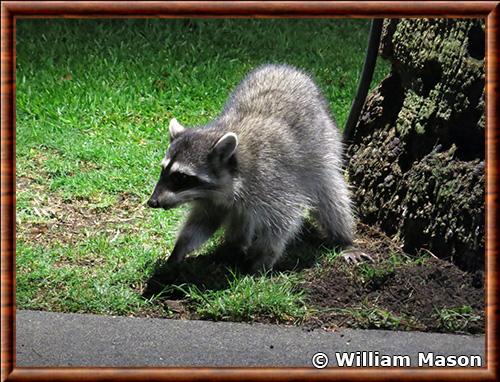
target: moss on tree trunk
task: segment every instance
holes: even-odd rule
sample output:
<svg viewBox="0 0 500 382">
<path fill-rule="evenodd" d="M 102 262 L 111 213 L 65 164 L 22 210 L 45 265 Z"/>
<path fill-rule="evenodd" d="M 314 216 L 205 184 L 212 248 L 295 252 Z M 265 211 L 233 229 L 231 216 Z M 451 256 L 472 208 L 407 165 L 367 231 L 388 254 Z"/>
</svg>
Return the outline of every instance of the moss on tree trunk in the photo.
<svg viewBox="0 0 500 382">
<path fill-rule="evenodd" d="M 470 269 L 482 268 L 484 261 L 484 153 L 485 126 L 484 103 L 484 24 L 483 20 L 451 19 L 410 19 L 385 21 L 380 53 L 392 63 L 391 74 L 369 95 L 348 150 L 349 165 L 348 170 L 358 214 L 365 223 L 378 225 L 389 234 L 398 235 L 404 244 L 405 250 L 411 253 L 425 248 L 440 257 L 450 259 L 463 268 Z"/>
</svg>

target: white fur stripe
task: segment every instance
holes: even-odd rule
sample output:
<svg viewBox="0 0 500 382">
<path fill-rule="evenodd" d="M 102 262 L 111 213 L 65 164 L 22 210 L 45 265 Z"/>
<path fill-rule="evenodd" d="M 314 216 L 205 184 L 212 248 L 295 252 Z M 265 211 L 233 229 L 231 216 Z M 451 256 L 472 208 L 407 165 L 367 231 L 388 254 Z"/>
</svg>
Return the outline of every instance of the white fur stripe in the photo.
<svg viewBox="0 0 500 382">
<path fill-rule="evenodd" d="M 164 157 L 161 163 L 161 165 L 163 168 L 167 168 L 170 162 L 170 161 L 171 160 L 166 157 Z"/>
</svg>

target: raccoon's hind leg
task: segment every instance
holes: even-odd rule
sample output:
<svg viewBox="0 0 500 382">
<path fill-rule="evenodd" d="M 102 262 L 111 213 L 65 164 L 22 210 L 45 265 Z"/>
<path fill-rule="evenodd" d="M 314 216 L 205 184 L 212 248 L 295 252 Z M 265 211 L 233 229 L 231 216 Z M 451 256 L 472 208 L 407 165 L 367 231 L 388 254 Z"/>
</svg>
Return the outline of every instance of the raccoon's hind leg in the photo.
<svg viewBox="0 0 500 382">
<path fill-rule="evenodd" d="M 220 226 L 225 218 L 226 212 L 220 208 L 205 203 L 195 204 L 190 212 L 186 221 L 178 236 L 173 250 L 167 261 L 171 263 L 178 263 L 182 261 L 186 255 L 195 250 L 208 240 L 211 236 Z"/>
<path fill-rule="evenodd" d="M 339 245 L 344 247 L 351 246 L 353 239 L 354 221 L 351 206 L 348 189 L 340 171 L 332 171 L 329 176 L 324 176 L 317 190 L 317 204 L 314 209 L 313 214 L 320 226 L 326 236 L 327 241 L 329 245 Z"/>
<path fill-rule="evenodd" d="M 341 255 L 347 263 L 352 263 L 356 264 L 363 261 L 374 261 L 373 255 L 366 253 L 360 249 L 353 245 L 354 233 L 354 219 L 347 187 L 343 178 L 340 172 L 335 171 L 333 175 L 324 179 L 318 191 L 318 202 L 314 214 L 320 226 L 326 235 L 326 238 L 329 245 L 333 246 L 337 245 L 342 247 L 342 251 Z"/>
</svg>

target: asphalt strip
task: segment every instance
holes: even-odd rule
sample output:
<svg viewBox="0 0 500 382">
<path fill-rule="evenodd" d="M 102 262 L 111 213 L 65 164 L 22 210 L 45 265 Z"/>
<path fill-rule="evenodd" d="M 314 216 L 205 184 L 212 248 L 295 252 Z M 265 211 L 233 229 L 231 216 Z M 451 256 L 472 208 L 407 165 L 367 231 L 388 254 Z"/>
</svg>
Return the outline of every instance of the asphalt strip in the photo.
<svg viewBox="0 0 500 382">
<path fill-rule="evenodd" d="M 485 366 L 485 339 L 483 335 L 464 335 L 433 333 L 343 329 L 333 332 L 327 332 L 319 329 L 308 331 L 301 328 L 259 324 L 105 316 L 82 314 L 55 313 L 19 310 L 16 314 L 16 366 L 44 367 L 83 366 L 139 367 L 143 366 L 180 367 L 313 367 L 313 361 L 317 367 L 336 366 L 341 362 L 345 366 L 399 366 Z"/>
</svg>

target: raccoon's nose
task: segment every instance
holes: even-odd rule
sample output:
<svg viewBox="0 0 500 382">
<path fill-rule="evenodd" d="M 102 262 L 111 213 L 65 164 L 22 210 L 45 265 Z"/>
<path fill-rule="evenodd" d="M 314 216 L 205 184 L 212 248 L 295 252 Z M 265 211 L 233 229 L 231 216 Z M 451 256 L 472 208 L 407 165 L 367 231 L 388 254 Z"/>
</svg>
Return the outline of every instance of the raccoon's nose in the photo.
<svg viewBox="0 0 500 382">
<path fill-rule="evenodd" d="M 158 208 L 159 206 L 159 204 L 158 199 L 150 198 L 147 203 L 148 206 L 152 208 Z"/>
</svg>

